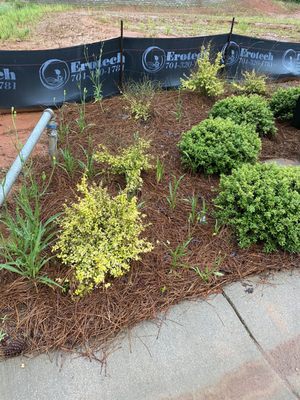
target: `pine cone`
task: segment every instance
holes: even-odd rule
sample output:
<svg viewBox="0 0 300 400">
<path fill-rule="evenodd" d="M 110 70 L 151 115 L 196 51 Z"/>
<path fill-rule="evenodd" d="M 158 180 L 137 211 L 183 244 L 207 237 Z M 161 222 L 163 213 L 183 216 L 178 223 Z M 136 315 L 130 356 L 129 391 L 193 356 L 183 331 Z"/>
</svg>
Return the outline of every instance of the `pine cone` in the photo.
<svg viewBox="0 0 300 400">
<path fill-rule="evenodd" d="M 24 351 L 26 347 L 26 343 L 24 339 L 18 338 L 16 339 L 12 339 L 5 343 L 0 350 L 0 355 L 4 356 L 6 358 L 14 357 L 19 355 Z"/>
</svg>

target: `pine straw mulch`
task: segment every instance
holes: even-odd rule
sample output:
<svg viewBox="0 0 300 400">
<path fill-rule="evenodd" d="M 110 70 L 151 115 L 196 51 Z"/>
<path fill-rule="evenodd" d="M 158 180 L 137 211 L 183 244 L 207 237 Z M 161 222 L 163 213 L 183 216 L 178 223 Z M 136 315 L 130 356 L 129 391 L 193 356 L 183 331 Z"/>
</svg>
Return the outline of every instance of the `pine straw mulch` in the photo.
<svg viewBox="0 0 300 400">
<path fill-rule="evenodd" d="M 112 151 L 130 145 L 135 132 L 152 141 L 151 153 L 165 162 L 165 176 L 158 185 L 154 170 L 144 174 L 144 182 L 140 199 L 144 204 L 143 212 L 147 215 L 146 221 L 151 223 L 144 234 L 155 246 L 153 251 L 143 256 L 141 262 L 133 262 L 131 271 L 125 276 L 116 280 L 109 289 L 99 288 L 85 298 L 76 300 L 58 290 L 41 285 L 35 286 L 32 282 L 3 271 L 0 275 L 0 317 L 7 316 L 1 327 L 14 339 L 18 338 L 15 348 L 32 354 L 56 349 L 69 351 L 80 348 L 83 353 L 91 355 L 96 349 L 106 345 L 120 333 L 124 332 L 143 320 L 154 319 L 180 301 L 206 297 L 210 294 L 222 291 L 223 286 L 251 275 L 279 270 L 300 267 L 300 255 L 292 255 L 280 251 L 272 254 L 264 254 L 261 246 L 257 245 L 243 250 L 238 247 L 233 233 L 223 226 L 216 235 L 212 201 L 217 193 L 219 177 L 207 177 L 202 174 L 192 175 L 182 169 L 179 153 L 176 146 L 182 132 L 206 118 L 212 104 L 193 94 L 182 94 L 182 106 L 180 111 L 177 92 L 168 91 L 156 95 L 151 119 L 146 123 L 139 123 L 130 118 L 121 97 L 110 98 L 100 104 L 91 104 L 86 106 L 86 116 L 89 126 L 84 134 L 80 134 L 75 121 L 78 117 L 78 105 L 67 105 L 58 113 L 70 127 L 69 145 L 77 156 L 83 160 L 83 153 L 80 145 L 86 146 L 90 134 L 95 146 L 100 143 L 107 145 Z M 207 202 L 206 224 L 199 224 L 191 230 L 192 240 L 183 263 L 201 268 L 212 268 L 220 256 L 222 261 L 218 269 L 225 274 L 221 277 L 213 277 L 208 284 L 200 279 L 191 268 L 172 269 L 169 247 L 175 249 L 178 244 L 184 242 L 189 236 L 187 220 L 190 208 L 185 199 L 194 193 Z M 76 198 L 75 185 L 80 179 L 80 172 L 71 180 L 62 169 L 56 169 L 43 204 L 44 219 L 61 210 L 64 202 L 70 202 Z M 299 131 L 285 124 L 278 124 L 278 136 L 274 139 L 263 139 L 262 159 L 277 158 L 298 158 L 300 153 Z M 166 199 L 169 181 L 186 173 L 179 189 L 175 211 L 170 210 Z M 54 261 L 45 269 L 51 278 L 70 276 L 71 271 Z M 48 159 L 36 159 L 33 164 L 38 178 L 44 170 L 49 176 L 50 168 Z M 98 176 L 96 181 L 103 180 L 113 193 L 122 181 L 115 177 Z"/>
</svg>

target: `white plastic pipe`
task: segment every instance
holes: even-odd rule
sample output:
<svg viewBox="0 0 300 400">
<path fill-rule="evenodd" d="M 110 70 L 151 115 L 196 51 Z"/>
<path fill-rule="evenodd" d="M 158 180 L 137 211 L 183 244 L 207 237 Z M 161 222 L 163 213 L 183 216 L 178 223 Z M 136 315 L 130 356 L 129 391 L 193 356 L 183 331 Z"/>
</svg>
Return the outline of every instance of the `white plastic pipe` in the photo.
<svg viewBox="0 0 300 400">
<path fill-rule="evenodd" d="M 50 120 L 54 117 L 54 113 L 52 109 L 46 109 L 43 113 L 40 119 L 35 127 L 12 165 L 6 175 L 6 176 L 0 185 L 0 207 L 3 203 L 20 173 L 23 167 L 33 150 L 39 139 L 46 127 Z"/>
</svg>

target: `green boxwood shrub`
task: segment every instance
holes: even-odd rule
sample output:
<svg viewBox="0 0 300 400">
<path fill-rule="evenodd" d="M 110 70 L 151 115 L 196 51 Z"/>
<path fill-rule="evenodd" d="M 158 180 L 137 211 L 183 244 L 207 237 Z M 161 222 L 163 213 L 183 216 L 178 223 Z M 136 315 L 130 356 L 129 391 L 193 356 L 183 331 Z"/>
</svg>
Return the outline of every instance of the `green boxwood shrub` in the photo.
<svg viewBox="0 0 300 400">
<path fill-rule="evenodd" d="M 183 134 L 178 146 L 181 152 L 182 160 L 183 164 L 194 171 L 201 170 L 209 174 L 218 173 L 226 173 L 230 172 L 232 168 L 246 162 L 251 163 L 257 160 L 261 147 L 261 141 L 253 126 L 244 124 L 238 125 L 230 119 L 216 118 L 214 119 L 206 119 Z"/>
<path fill-rule="evenodd" d="M 281 88 L 276 91 L 271 98 L 270 103 L 270 107 L 274 114 L 274 116 L 280 120 L 285 121 L 291 120 L 293 118 L 293 114 L 296 106 L 297 101 L 300 96 L 300 87 L 294 87 L 292 88 Z"/>
<path fill-rule="evenodd" d="M 210 114 L 211 117 L 215 117 L 230 118 L 238 124 L 245 123 L 254 125 L 258 133 L 262 135 L 276 135 L 276 130 L 275 123 L 273 114 L 266 99 L 258 95 L 241 95 L 239 96 L 232 96 L 222 100 L 217 101 L 212 108 Z"/>
<path fill-rule="evenodd" d="M 222 176 L 220 183 L 220 193 L 214 202 L 217 208 L 216 217 L 220 222 L 232 227 L 236 232 L 240 247 L 247 247 L 253 243 L 264 243 L 264 251 L 270 252 L 280 248 L 290 252 L 300 252 L 300 167 L 282 167 L 275 164 L 262 164 L 258 163 L 254 165 L 244 165 L 234 170 L 230 176 Z"/>
</svg>

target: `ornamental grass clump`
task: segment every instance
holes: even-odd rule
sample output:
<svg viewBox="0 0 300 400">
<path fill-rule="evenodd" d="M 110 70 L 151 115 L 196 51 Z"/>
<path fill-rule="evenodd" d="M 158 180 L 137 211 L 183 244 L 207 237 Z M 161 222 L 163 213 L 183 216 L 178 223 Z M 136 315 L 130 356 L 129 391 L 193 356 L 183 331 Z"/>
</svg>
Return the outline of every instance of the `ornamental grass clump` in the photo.
<svg viewBox="0 0 300 400">
<path fill-rule="evenodd" d="M 121 155 L 112 155 L 105 146 L 100 146 L 99 151 L 95 153 L 94 158 L 97 162 L 104 163 L 107 165 L 105 170 L 115 174 L 124 174 L 126 179 L 126 186 L 125 191 L 128 193 L 134 193 L 141 189 L 143 181 L 141 175 L 142 171 L 150 170 L 151 166 L 151 158 L 147 151 L 150 146 L 150 142 L 140 138 L 136 138 L 135 143 L 131 146 L 122 150 Z"/>
<path fill-rule="evenodd" d="M 150 252 L 153 247 L 148 241 L 139 237 L 145 228 L 142 220 L 144 216 L 139 211 L 136 197 L 128 199 L 126 192 L 122 192 L 115 197 L 111 197 L 105 187 L 93 185 L 88 187 L 85 176 L 77 188 L 81 194 L 77 202 L 65 207 L 65 213 L 60 223 L 60 232 L 57 242 L 53 248 L 62 263 L 73 268 L 75 285 L 74 294 L 80 296 L 87 294 L 99 285 L 109 286 L 109 279 L 121 277 L 129 271 L 131 260 L 139 260 L 142 253 Z"/>
<path fill-rule="evenodd" d="M 131 81 L 124 83 L 121 91 L 125 100 L 127 104 L 126 108 L 130 110 L 131 114 L 135 120 L 142 120 L 145 122 L 148 120 L 151 114 L 151 108 L 155 94 L 158 89 L 158 85 L 145 77 L 142 81 L 138 82 Z"/>
<path fill-rule="evenodd" d="M 4 226 L 9 235 L 6 237 L 0 232 L 0 264 L 0 271 L 4 269 L 22 276 L 28 279 L 51 286 L 60 286 L 47 276 L 43 270 L 45 266 L 51 262 L 52 256 L 49 256 L 48 251 L 54 242 L 57 214 L 44 221 L 42 217 L 41 201 L 44 190 L 40 192 L 39 185 L 30 173 L 24 180 L 18 192 L 15 196 L 15 203 L 14 212 L 11 212 L 5 203 L 0 214 L 0 224 Z"/>
<path fill-rule="evenodd" d="M 257 160 L 261 149 L 261 141 L 252 125 L 238 125 L 230 119 L 214 118 L 216 119 L 206 119 L 183 134 L 178 146 L 181 152 L 181 158 L 184 165 L 194 171 L 203 171 L 208 174 L 221 173 L 229 173 L 231 169 L 244 163 L 252 163 Z"/>
<path fill-rule="evenodd" d="M 197 60 L 196 68 L 190 75 L 184 79 L 181 79 L 182 88 L 197 92 L 205 96 L 212 97 L 216 97 L 224 93 L 224 81 L 220 79 L 218 75 L 220 71 L 225 66 L 221 63 L 222 55 L 219 51 L 214 59 L 212 59 L 211 52 L 211 47 L 209 46 L 206 48 L 202 45 L 200 56 Z"/>
<path fill-rule="evenodd" d="M 266 252 L 282 249 L 293 253 L 300 252 L 300 167 L 284 167 L 273 164 L 258 164 L 252 165 L 244 165 L 234 170 L 230 176 L 222 176 L 220 183 L 220 193 L 215 200 L 217 221 L 232 227 L 236 233 L 240 247 L 245 248 L 254 243 L 263 243 Z"/>
<path fill-rule="evenodd" d="M 282 121 L 287 121 L 292 120 L 297 101 L 300 96 L 300 85 L 299 87 L 283 88 L 279 88 L 272 96 L 270 102 L 270 107 L 273 112 L 275 117 Z"/>
<path fill-rule="evenodd" d="M 241 95 L 239 96 L 233 96 L 217 101 L 212 108 L 210 112 L 210 117 L 217 118 L 215 117 L 230 118 L 238 124 L 244 123 L 253 125 L 258 133 L 261 135 L 275 135 L 277 130 L 275 126 L 275 122 L 273 114 L 266 99 L 258 95 Z"/>
</svg>

